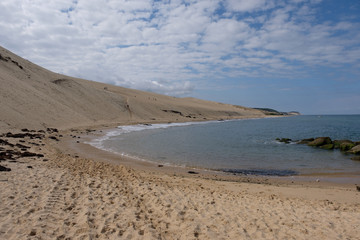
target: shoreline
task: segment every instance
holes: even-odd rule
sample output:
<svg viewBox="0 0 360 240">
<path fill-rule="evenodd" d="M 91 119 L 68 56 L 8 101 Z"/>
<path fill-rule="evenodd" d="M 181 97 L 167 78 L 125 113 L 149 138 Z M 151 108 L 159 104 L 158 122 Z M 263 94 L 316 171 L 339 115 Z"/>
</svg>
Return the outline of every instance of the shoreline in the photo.
<svg viewBox="0 0 360 240">
<path fill-rule="evenodd" d="M 171 171 L 177 172 L 178 171 L 183 172 L 190 171 L 203 174 L 217 176 L 234 179 L 239 178 L 256 178 L 281 179 L 285 181 L 316 182 L 323 182 L 345 184 L 353 185 L 360 184 L 360 175 L 355 172 L 321 172 L 301 173 L 294 175 L 283 176 L 260 174 L 246 174 L 227 172 L 220 169 L 219 170 L 215 169 L 182 166 L 171 164 L 158 163 L 151 160 L 139 158 L 135 156 L 129 156 L 105 150 L 92 145 L 89 142 L 100 137 L 104 136 L 108 133 L 118 129 L 118 127 L 126 127 L 131 126 L 144 125 L 144 131 L 147 126 L 152 126 L 152 124 L 144 123 L 137 123 L 130 125 L 123 125 L 107 128 L 92 128 L 91 132 L 80 131 L 81 133 L 82 144 L 86 144 L 100 151 L 98 154 L 101 159 L 102 155 L 101 152 L 110 153 L 108 155 L 113 163 L 117 163 L 117 159 L 128 159 L 124 162 L 130 165 L 132 167 L 139 167 L 139 165 L 152 166 L 156 169 L 160 170 L 159 165 L 168 169 L 172 169 Z M 174 123 L 187 125 L 190 124 L 199 124 L 199 122 L 184 122 L 182 123 Z M 219 122 L 217 120 L 211 120 L 213 121 L 200 122 L 200 124 L 213 123 Z M 247 119 L 232 119 L 227 121 L 233 121 L 255 119 L 259 118 L 249 118 Z M 164 124 L 170 124 L 172 123 L 156 123 L 161 125 Z M 133 166 L 128 162 L 133 162 Z M 81 153 L 84 150 L 79 149 Z M 122 163 L 124 160 L 120 160 Z M 174 169 L 180 169 L 178 170 L 172 170 Z M 173 127 L 169 125 L 168 127 Z M 76 146 L 76 141 L 74 143 Z"/>
<path fill-rule="evenodd" d="M 316 239 L 355 239 L 360 233 L 359 219 L 360 215 L 359 193 L 354 185 L 311 181 L 295 181 L 277 178 L 223 175 L 202 171 L 197 174 L 189 174 L 188 170 L 167 166 L 159 167 L 153 164 L 136 162 L 95 148 L 81 142 L 100 133 L 102 127 L 93 132 L 94 128 L 84 128 L 45 134 L 44 138 L 40 139 L 26 137 L 21 139 L 11 138 L 4 139 L 14 144 L 21 140 L 22 145 L 31 146 L 28 151 L 45 155 L 41 157 L 23 157 L 13 162 L 5 162 L 5 166 L 12 169 L 8 172 L 1 172 L 0 184 L 2 208 L 0 212 L 0 238 L 5 239 L 143 239 Z"/>
<path fill-rule="evenodd" d="M 150 160 L 124 155 L 98 148 L 88 143 L 92 140 L 102 136 L 109 130 L 110 131 L 117 128 L 94 128 L 89 132 L 85 132 L 81 130 L 76 130 L 78 135 L 76 138 L 69 136 L 65 137 L 62 144 L 60 144 L 60 148 L 72 155 L 88 158 L 97 161 L 118 165 L 124 165 L 141 171 L 156 172 L 169 175 L 177 175 L 197 177 L 222 181 L 247 182 L 262 183 L 267 184 L 271 183 L 276 184 L 303 184 L 301 185 L 308 184 L 312 186 L 318 186 L 333 185 L 349 187 L 349 188 L 360 185 L 360 176 L 358 175 L 346 173 L 331 173 L 317 172 L 305 174 L 301 174 L 290 176 L 263 175 L 249 174 L 235 174 L 223 171 L 196 167 L 179 166 L 177 165 L 158 163 Z M 126 126 L 130 125 L 122 125 Z"/>
</svg>

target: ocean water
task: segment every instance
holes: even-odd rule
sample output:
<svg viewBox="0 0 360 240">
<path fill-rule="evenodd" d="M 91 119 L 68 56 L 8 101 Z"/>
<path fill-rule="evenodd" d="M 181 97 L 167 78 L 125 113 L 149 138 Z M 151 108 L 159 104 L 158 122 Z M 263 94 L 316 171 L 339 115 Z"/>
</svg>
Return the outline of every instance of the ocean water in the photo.
<svg viewBox="0 0 360 240">
<path fill-rule="evenodd" d="M 333 139 L 349 139 L 355 141 L 360 141 L 360 115 L 300 116 L 277 118 L 255 119 L 193 123 L 161 124 L 147 125 L 121 126 L 102 137 L 94 140 L 90 144 L 101 149 L 136 158 L 142 160 L 155 162 L 159 164 L 193 167 L 239 173 L 265 175 L 290 175 L 316 173 L 345 173 L 360 174 L 360 162 L 351 160 L 351 155 L 345 154 L 337 150 L 325 150 L 298 144 L 286 144 L 277 142 L 275 138 L 289 138 L 297 140 L 313 137 L 329 136 Z"/>
</svg>

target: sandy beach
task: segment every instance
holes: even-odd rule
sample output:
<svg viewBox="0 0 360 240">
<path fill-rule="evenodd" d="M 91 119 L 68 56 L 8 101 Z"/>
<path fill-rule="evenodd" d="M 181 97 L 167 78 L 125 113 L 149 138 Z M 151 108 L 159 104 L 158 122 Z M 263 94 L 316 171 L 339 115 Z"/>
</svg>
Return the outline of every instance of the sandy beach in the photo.
<svg viewBox="0 0 360 240">
<path fill-rule="evenodd" d="M 1 195 L 2 209 L 0 215 L 0 239 L 7 239 L 357 239 L 359 235 L 360 213 L 359 194 L 354 185 L 341 184 L 271 181 L 263 179 L 230 179 L 226 180 L 212 176 L 187 174 L 186 170 L 175 171 L 170 169 L 152 167 L 146 164 L 129 164 L 126 159 L 118 159 L 118 164 L 110 163 L 111 159 L 106 153 L 95 153 L 96 149 L 90 150 L 83 147 L 66 148 L 77 143 L 71 139 L 69 131 L 63 133 L 46 133 L 43 139 L 20 138 L 22 145 L 31 146 L 28 151 L 45 155 L 41 157 L 23 157 L 13 162 L 6 162 L 5 166 L 11 168 L 11 172 L 1 172 Z M 19 138 L 3 138 L 7 142 L 17 145 Z M 103 156 L 102 159 L 85 158 L 86 154 L 96 157 Z M 59 142 L 49 137 L 55 137 Z"/>
<path fill-rule="evenodd" d="M 23 59 L 1 48 L 0 75 L 0 113 L 0 148 L 1 152 L 0 193 L 0 239 L 360 239 L 360 193 L 354 184 L 283 179 L 268 179 L 261 177 L 222 176 L 202 171 L 197 174 L 188 174 L 189 169 L 160 166 L 149 163 L 135 161 L 98 150 L 84 143 L 88 137 L 96 136 L 106 129 L 120 125 L 142 123 L 200 121 L 206 120 L 265 117 L 260 111 L 244 107 L 211 102 L 191 98 L 181 99 L 112 86 L 69 77 L 50 72 Z"/>
</svg>

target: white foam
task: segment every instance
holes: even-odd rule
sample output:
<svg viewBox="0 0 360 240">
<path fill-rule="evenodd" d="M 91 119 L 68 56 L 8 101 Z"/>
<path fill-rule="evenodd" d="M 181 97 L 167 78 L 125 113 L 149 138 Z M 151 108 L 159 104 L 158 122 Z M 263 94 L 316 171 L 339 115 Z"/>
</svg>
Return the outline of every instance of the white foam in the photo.
<svg viewBox="0 0 360 240">
<path fill-rule="evenodd" d="M 96 138 L 90 141 L 85 143 L 102 150 L 109 151 L 115 153 L 119 153 L 104 146 L 104 142 L 115 136 L 120 136 L 127 133 L 148 130 L 159 129 L 163 129 L 173 127 L 179 127 L 184 126 L 197 125 L 210 123 L 219 122 L 217 121 L 207 121 L 205 122 L 193 122 L 177 123 L 155 124 L 145 124 L 131 125 L 119 126 L 115 129 L 109 131 L 104 135 L 98 138 Z"/>
<path fill-rule="evenodd" d="M 113 137 L 118 137 L 124 134 L 132 132 L 144 131 L 146 130 L 163 129 L 173 127 L 179 127 L 195 125 L 202 125 L 212 123 L 218 123 L 218 124 L 231 121 L 239 121 L 250 120 L 248 119 L 232 119 L 230 120 L 224 120 L 220 121 L 216 120 L 209 121 L 193 122 L 173 123 L 157 124 L 145 124 L 129 125 L 119 126 L 115 129 L 107 131 L 103 136 L 93 139 L 88 142 L 83 142 L 85 143 L 102 150 L 122 155 L 143 161 L 147 161 L 147 160 L 139 158 L 135 156 L 131 156 L 123 152 L 118 152 L 105 146 L 104 142 L 108 140 Z M 257 119 L 256 117 L 252 119 Z"/>
</svg>

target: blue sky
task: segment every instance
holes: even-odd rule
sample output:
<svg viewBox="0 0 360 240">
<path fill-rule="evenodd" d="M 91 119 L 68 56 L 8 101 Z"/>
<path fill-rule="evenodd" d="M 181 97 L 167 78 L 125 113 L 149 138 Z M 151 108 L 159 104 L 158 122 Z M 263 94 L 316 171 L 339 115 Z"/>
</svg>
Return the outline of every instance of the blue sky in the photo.
<svg viewBox="0 0 360 240">
<path fill-rule="evenodd" d="M 2 0 L 0 4 L 0 45 L 29 60 L 53 71 L 77 77 L 179 97 L 193 97 L 251 107 L 268 107 L 283 111 L 295 110 L 307 114 L 360 114 L 360 1 L 356 0 L 222 0 L 147 1 L 143 0 L 55 0 L 51 1 L 29 0 Z"/>
</svg>

